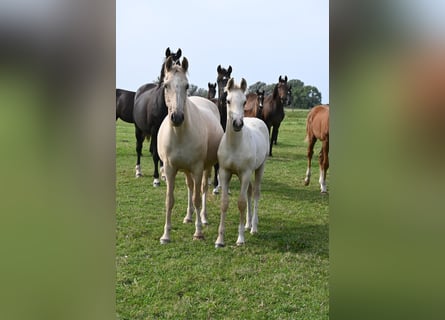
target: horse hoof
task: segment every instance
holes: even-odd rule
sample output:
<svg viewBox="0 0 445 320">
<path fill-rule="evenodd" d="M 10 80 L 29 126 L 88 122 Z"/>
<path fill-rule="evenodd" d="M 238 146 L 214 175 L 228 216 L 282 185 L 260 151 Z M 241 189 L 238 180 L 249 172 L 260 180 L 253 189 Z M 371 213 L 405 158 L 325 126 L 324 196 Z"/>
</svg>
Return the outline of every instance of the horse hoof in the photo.
<svg viewBox="0 0 445 320">
<path fill-rule="evenodd" d="M 183 223 L 185 224 L 189 223 L 193 223 L 193 220 L 192 219 L 184 218 Z"/>
<path fill-rule="evenodd" d="M 221 248 L 225 247 L 224 243 L 215 243 L 215 248 Z"/>
<path fill-rule="evenodd" d="M 153 187 L 159 187 L 160 186 L 160 182 L 158 180 L 153 182 Z"/>
<path fill-rule="evenodd" d="M 320 193 L 323 195 L 327 195 L 329 193 L 326 191 L 321 191 Z"/>
<path fill-rule="evenodd" d="M 170 239 L 165 239 L 161 238 L 160 241 L 161 244 L 166 244 L 170 243 Z"/>
<path fill-rule="evenodd" d="M 307 186 L 309 185 L 309 181 L 308 180 L 304 180 L 304 185 Z"/>
<path fill-rule="evenodd" d="M 216 189 L 213 189 L 213 193 L 214 195 L 218 195 L 219 193 L 219 192 L 218 188 L 214 188 Z"/>
<path fill-rule="evenodd" d="M 193 240 L 204 240 L 204 235 L 194 235 L 193 238 Z"/>
<path fill-rule="evenodd" d="M 141 177 L 144 175 L 141 173 L 136 173 L 135 176 L 137 178 Z"/>
<path fill-rule="evenodd" d="M 236 246 L 238 246 L 239 247 L 244 245 L 244 242 L 236 242 Z"/>
</svg>

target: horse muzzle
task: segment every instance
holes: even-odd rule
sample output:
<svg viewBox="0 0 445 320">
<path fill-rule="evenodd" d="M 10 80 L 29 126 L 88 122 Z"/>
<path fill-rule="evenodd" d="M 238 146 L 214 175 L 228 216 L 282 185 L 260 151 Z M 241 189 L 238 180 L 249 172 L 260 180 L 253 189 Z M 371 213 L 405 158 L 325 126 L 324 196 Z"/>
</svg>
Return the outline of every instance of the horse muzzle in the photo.
<svg viewBox="0 0 445 320">
<path fill-rule="evenodd" d="M 184 119 L 184 113 L 181 113 L 175 112 L 171 114 L 170 119 L 174 127 L 175 126 L 179 126 L 183 123 Z"/>
<path fill-rule="evenodd" d="M 243 120 L 233 120 L 233 123 L 232 123 L 234 131 L 238 132 L 242 129 L 243 125 L 244 125 Z"/>
</svg>

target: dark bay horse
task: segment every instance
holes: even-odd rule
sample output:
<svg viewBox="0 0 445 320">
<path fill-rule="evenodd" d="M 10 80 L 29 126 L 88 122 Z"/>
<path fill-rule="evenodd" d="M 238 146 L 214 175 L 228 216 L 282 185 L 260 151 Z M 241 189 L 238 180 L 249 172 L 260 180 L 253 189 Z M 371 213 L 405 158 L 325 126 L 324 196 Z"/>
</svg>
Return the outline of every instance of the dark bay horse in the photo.
<svg viewBox="0 0 445 320">
<path fill-rule="evenodd" d="M 221 67 L 221 65 L 218 65 L 217 70 L 217 76 L 218 96 L 217 105 L 220 115 L 220 119 L 223 130 L 225 133 L 227 118 L 226 99 L 227 93 L 223 91 L 226 86 L 228 81 L 231 77 L 232 68 L 230 64 L 227 69 Z M 220 186 L 219 187 L 218 176 L 219 166 L 217 162 L 214 167 L 215 172 L 213 186 L 214 184 L 213 194 L 218 194 Z"/>
<path fill-rule="evenodd" d="M 322 147 L 320 151 L 319 158 L 320 176 L 319 180 L 321 191 L 321 193 L 327 193 L 326 180 L 326 176 L 329 165 L 329 159 L 328 155 L 329 151 L 329 105 L 319 105 L 312 108 L 307 117 L 306 126 L 306 136 L 305 141 L 308 142 L 307 156 L 308 160 L 308 165 L 304 182 L 306 186 L 310 184 L 311 168 L 311 162 L 313 154 L 313 149 L 318 138 L 322 143 Z"/>
<path fill-rule="evenodd" d="M 288 103 L 288 92 L 289 86 L 287 82 L 287 76 L 283 79 L 280 75 L 278 83 L 275 86 L 272 94 L 268 95 L 264 98 L 263 114 L 262 118 L 271 133 L 270 146 L 269 156 L 272 156 L 272 147 L 273 143 L 277 138 L 280 125 L 285 116 L 284 110 L 284 106 Z"/>
<path fill-rule="evenodd" d="M 211 100 L 213 102 L 217 105 L 218 103 L 218 99 L 214 97 L 216 97 L 216 88 L 217 84 L 215 83 L 213 84 L 209 82 L 208 85 L 208 92 L 207 99 Z"/>
<path fill-rule="evenodd" d="M 142 155 L 142 144 L 145 138 L 150 139 L 150 153 L 151 151 L 154 167 L 153 180 L 153 186 L 157 187 L 160 185 L 158 168 L 160 160 L 157 150 L 157 134 L 162 121 L 168 113 L 167 107 L 165 103 L 164 92 L 164 65 L 168 57 L 172 57 L 173 64 L 180 64 L 179 60 L 181 56 L 181 48 L 176 53 L 172 53 L 168 47 L 165 53 L 165 58 L 162 66 L 158 84 L 152 83 L 145 84 L 138 89 L 135 96 L 133 115 L 136 128 L 136 138 L 137 142 L 136 149 L 137 154 L 136 177 L 142 176 L 140 164 L 140 159 Z"/>
<path fill-rule="evenodd" d="M 116 88 L 116 122 L 118 118 L 119 118 L 126 122 L 130 123 L 134 123 L 133 112 L 134 100 L 135 96 L 135 92 L 127 90 Z"/>
<path fill-rule="evenodd" d="M 246 103 L 244 107 L 244 116 L 247 117 L 255 117 L 261 119 L 262 119 L 262 112 L 264 104 L 265 91 L 263 90 L 256 90 L 256 92 L 255 93 L 251 92 L 246 95 Z"/>
<path fill-rule="evenodd" d="M 290 84 L 288 85 L 288 89 L 286 101 L 286 106 L 290 106 L 292 103 L 292 88 Z M 278 129 L 275 138 L 272 142 L 276 145 L 277 145 L 278 131 Z"/>
</svg>

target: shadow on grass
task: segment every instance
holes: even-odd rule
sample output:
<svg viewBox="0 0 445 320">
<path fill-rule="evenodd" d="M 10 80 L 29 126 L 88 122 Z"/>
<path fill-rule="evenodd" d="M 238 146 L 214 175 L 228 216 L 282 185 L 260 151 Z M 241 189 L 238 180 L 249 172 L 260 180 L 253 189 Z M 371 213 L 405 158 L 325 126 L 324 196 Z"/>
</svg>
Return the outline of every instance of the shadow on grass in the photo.
<svg viewBox="0 0 445 320">
<path fill-rule="evenodd" d="M 255 240 L 253 238 L 248 242 L 255 242 L 268 248 L 268 250 L 274 250 L 280 252 L 303 253 L 308 253 L 316 255 L 322 258 L 329 258 L 329 228 L 327 224 L 319 224 L 315 225 L 309 224 L 298 224 L 291 220 L 287 221 L 277 221 L 266 216 L 262 216 L 261 221 L 262 225 L 272 226 L 271 228 L 254 236 Z"/>
</svg>

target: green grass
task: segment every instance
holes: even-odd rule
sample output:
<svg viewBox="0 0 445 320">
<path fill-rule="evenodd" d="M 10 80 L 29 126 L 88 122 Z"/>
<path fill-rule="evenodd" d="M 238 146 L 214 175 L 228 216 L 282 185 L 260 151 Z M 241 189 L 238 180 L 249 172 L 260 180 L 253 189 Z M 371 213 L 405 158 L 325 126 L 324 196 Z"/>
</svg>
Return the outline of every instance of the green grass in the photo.
<svg viewBox="0 0 445 320">
<path fill-rule="evenodd" d="M 273 149 L 274 156 L 267 160 L 259 208 L 259 233 L 253 236 L 246 232 L 245 245 L 240 247 L 235 246 L 239 217 L 236 201 L 239 191 L 239 184 L 236 176 L 232 178 L 230 203 L 226 221 L 225 248 L 214 249 L 219 221 L 220 196 L 209 195 L 208 200 L 208 213 L 210 224 L 204 227 L 205 241 L 192 240 L 195 224 L 182 224 L 186 209 L 186 190 L 183 173 L 178 174 L 176 181 L 175 200 L 172 217 L 171 244 L 161 245 L 158 241 L 163 232 L 165 213 L 165 182 L 158 188 L 152 188 L 153 165 L 148 150 L 148 143 L 144 142 L 144 156 L 141 162 L 144 177 L 136 179 L 134 173 L 136 158 L 133 125 L 118 121 L 116 125 L 116 171 L 117 242 L 116 255 L 117 274 L 116 291 L 116 308 L 118 319 L 328 319 L 329 309 L 328 284 L 329 272 L 328 232 L 328 215 L 329 195 L 320 195 L 318 180 L 318 142 L 313 157 L 314 175 L 310 186 L 304 187 L 303 182 L 306 168 L 305 119 L 307 110 L 286 110 L 286 117 L 281 126 L 277 144 Z"/>
</svg>

